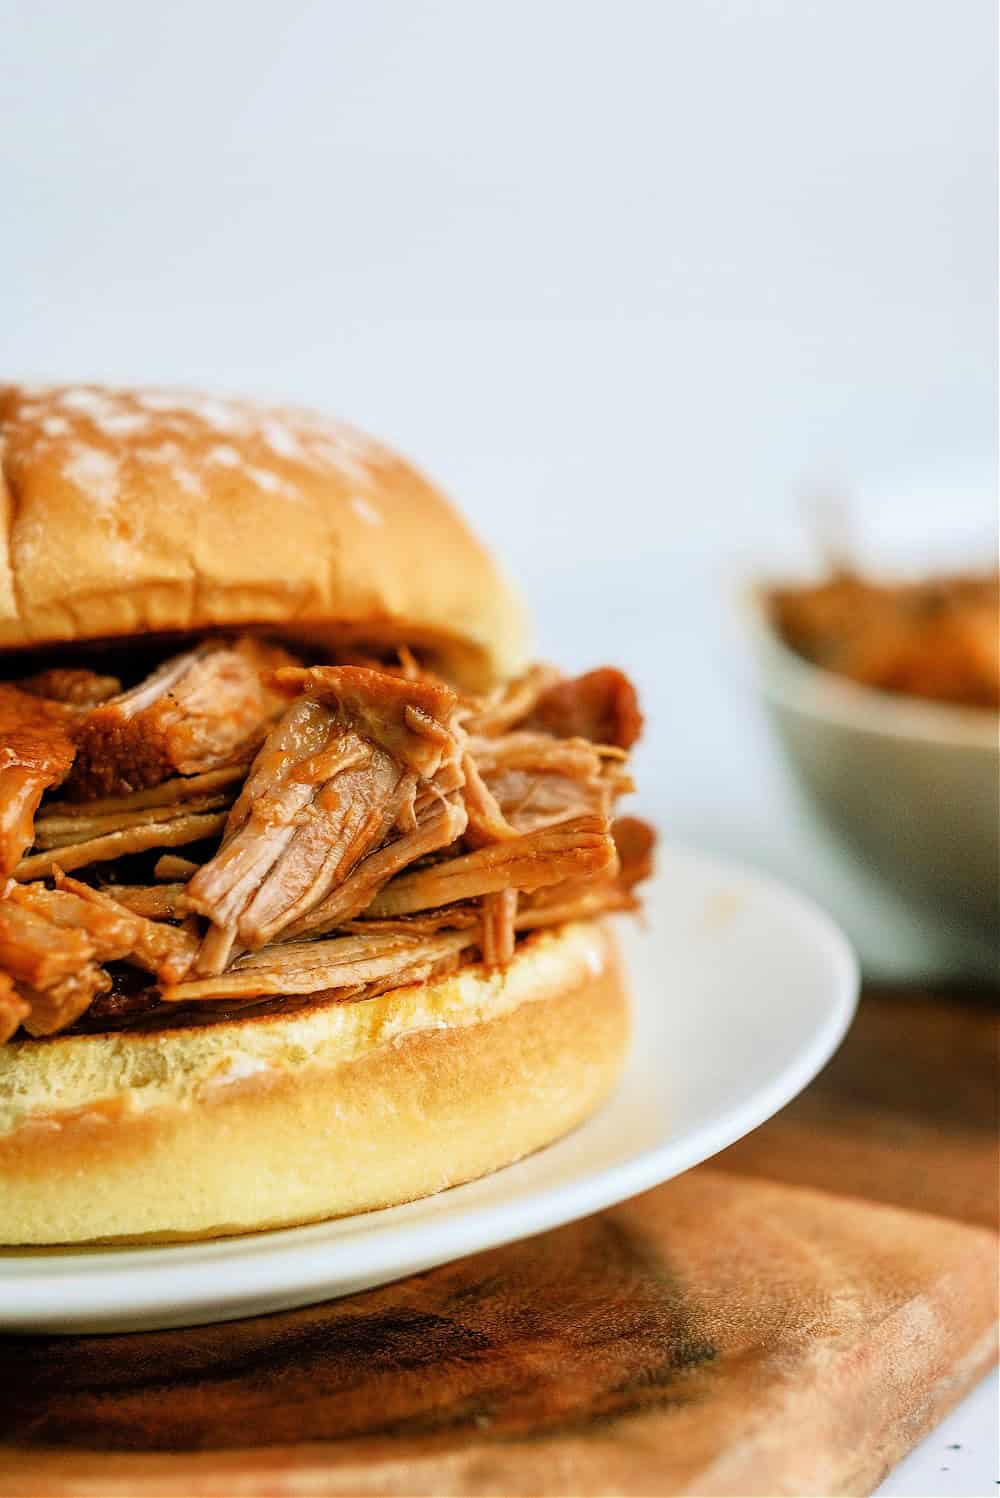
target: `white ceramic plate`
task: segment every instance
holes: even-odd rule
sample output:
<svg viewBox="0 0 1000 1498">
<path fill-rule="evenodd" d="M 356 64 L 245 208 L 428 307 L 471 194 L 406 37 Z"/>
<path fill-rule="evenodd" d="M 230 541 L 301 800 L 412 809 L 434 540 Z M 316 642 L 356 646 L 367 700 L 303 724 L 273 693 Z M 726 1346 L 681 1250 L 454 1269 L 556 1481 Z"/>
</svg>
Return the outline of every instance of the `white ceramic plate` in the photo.
<svg viewBox="0 0 1000 1498">
<path fill-rule="evenodd" d="M 65 1332 L 136 1330 L 190 1325 L 291 1308 L 364 1289 L 570 1221 L 661 1183 L 713 1155 L 773 1115 L 811 1080 L 839 1044 L 853 1013 L 858 985 L 856 963 L 846 940 L 828 918 L 801 898 L 760 876 L 680 850 L 666 850 L 647 902 L 646 930 L 626 922 L 622 934 L 631 973 L 635 1036 L 628 1070 L 614 1097 L 596 1117 L 562 1141 L 495 1175 L 408 1205 L 322 1224 L 209 1242 L 153 1247 L 64 1250 L 17 1250 L 0 1253 L 0 1326 L 11 1329 Z"/>
</svg>

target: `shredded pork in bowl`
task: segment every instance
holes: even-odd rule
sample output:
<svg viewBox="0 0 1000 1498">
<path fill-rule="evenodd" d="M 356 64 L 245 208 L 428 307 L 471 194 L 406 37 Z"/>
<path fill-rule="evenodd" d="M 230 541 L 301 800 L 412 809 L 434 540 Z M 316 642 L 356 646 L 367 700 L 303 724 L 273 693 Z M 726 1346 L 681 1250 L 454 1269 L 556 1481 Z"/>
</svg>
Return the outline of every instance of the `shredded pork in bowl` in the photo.
<svg viewBox="0 0 1000 1498">
<path fill-rule="evenodd" d="M 804 660 L 859 684 L 886 692 L 967 707 L 997 710 L 1000 705 L 1000 573 L 944 576 L 904 581 L 879 580 L 850 571 L 839 571 L 818 583 L 776 586 L 764 593 L 767 610 L 780 638 Z"/>
<path fill-rule="evenodd" d="M 760 584 L 751 591 L 747 615 L 761 693 L 789 762 L 826 822 L 867 871 L 876 871 L 906 898 L 920 920 L 967 947 L 971 966 L 994 964 L 1000 914 L 1000 805 L 1000 742 L 997 577 L 985 574 L 914 577 L 902 582 L 842 570 L 817 580 Z"/>
</svg>

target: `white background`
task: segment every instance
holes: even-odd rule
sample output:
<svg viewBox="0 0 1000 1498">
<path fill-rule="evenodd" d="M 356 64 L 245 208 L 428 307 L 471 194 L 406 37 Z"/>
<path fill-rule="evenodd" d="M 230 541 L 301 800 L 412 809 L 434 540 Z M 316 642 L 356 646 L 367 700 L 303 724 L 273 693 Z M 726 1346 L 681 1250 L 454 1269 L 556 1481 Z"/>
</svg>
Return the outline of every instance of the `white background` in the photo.
<svg viewBox="0 0 1000 1498">
<path fill-rule="evenodd" d="M 851 497 L 863 528 L 903 524 L 937 543 L 972 531 L 988 549 L 993 519 L 995 249 L 994 24 L 989 0 L 191 0 L 0 0 L 0 342 L 4 372 L 33 377 L 138 379 L 281 396 L 327 406 L 397 443 L 445 483 L 503 555 L 536 609 L 542 650 L 569 665 L 619 660 L 637 673 L 652 721 L 640 768 L 646 807 L 674 836 L 769 867 L 817 896 L 847 925 L 870 969 L 890 974 L 951 965 L 956 954 L 836 852 L 792 794 L 724 628 L 727 578 L 801 547 L 803 494 L 830 486 Z"/>
</svg>

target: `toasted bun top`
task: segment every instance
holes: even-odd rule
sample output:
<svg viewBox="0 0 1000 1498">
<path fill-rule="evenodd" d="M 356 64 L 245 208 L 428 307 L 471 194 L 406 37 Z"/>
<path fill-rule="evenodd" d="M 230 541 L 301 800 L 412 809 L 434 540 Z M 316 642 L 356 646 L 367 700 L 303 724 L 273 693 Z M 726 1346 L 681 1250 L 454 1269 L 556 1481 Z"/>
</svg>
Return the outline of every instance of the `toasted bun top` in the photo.
<svg viewBox="0 0 1000 1498">
<path fill-rule="evenodd" d="M 293 639 L 422 644 L 463 683 L 477 687 L 516 671 L 524 660 L 524 627 L 519 604 L 487 553 L 442 495 L 404 460 L 352 428 L 305 412 L 258 407 L 248 402 L 152 390 L 115 390 L 91 387 L 0 387 L 0 650 L 133 635 L 259 625 Z"/>
</svg>

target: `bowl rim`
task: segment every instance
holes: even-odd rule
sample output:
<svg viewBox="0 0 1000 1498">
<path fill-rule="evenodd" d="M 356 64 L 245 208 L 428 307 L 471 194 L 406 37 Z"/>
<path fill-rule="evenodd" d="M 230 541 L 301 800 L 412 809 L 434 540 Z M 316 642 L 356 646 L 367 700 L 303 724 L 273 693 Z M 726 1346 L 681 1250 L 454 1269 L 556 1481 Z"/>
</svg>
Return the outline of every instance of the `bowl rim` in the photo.
<svg viewBox="0 0 1000 1498">
<path fill-rule="evenodd" d="M 768 609 L 768 594 L 779 584 L 777 578 L 759 578 L 741 583 L 736 598 L 744 626 L 754 650 L 758 683 L 765 697 L 783 708 L 881 736 L 989 752 L 1000 761 L 1000 713 L 993 710 L 952 704 L 887 692 L 848 679 L 802 658 L 779 636 Z"/>
</svg>

